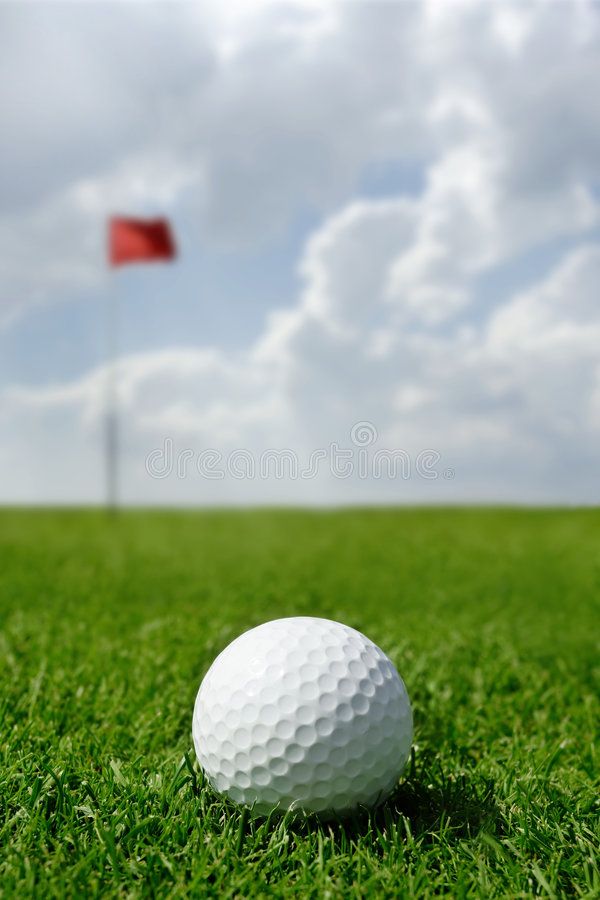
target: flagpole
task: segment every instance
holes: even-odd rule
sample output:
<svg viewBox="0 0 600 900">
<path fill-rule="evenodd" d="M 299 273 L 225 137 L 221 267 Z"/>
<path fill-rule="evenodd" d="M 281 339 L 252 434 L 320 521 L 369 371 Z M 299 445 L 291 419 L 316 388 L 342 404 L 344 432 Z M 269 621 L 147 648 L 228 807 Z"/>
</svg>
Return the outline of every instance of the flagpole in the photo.
<svg viewBox="0 0 600 900">
<path fill-rule="evenodd" d="M 109 288 L 106 306 L 106 367 L 105 426 L 105 466 L 106 488 L 106 507 L 109 512 L 114 513 L 118 510 L 118 461 L 119 437 L 117 399 L 117 385 L 118 319 L 117 297 L 114 285 Z"/>
<path fill-rule="evenodd" d="M 176 256 L 176 249 L 168 220 L 162 219 L 146 220 L 112 215 L 108 221 L 108 264 L 113 267 L 126 263 L 173 260 Z M 119 461 L 120 437 L 119 433 L 117 368 L 119 314 L 117 293 L 112 280 L 105 305 L 106 315 L 106 368 L 105 391 L 105 461 L 106 483 L 106 509 L 114 514 L 119 508 Z"/>
</svg>

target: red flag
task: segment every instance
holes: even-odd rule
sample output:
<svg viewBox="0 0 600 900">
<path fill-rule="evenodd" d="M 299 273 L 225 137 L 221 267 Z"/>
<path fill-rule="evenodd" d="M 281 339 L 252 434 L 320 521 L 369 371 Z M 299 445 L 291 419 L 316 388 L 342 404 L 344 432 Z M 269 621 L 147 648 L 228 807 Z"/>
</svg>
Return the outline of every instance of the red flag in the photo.
<svg viewBox="0 0 600 900">
<path fill-rule="evenodd" d="M 112 217 L 109 222 L 108 249 L 110 265 L 116 266 L 133 262 L 162 261 L 175 259 L 176 250 L 169 222 L 164 219 L 157 219 L 151 220 L 117 217 Z"/>
</svg>

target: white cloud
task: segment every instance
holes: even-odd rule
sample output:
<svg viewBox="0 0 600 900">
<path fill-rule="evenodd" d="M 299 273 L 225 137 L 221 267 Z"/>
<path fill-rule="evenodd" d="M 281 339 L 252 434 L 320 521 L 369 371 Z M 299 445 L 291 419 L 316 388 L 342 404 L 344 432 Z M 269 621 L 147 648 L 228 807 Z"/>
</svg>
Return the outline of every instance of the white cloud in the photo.
<svg viewBox="0 0 600 900">
<path fill-rule="evenodd" d="M 86 50 L 81 103 L 51 106 L 81 165 L 50 166 L 52 191 L 17 194 L 0 219 L 0 240 L 9 250 L 0 277 L 8 312 L 101 277 L 98 223 L 119 200 L 141 210 L 159 204 L 197 216 L 204 238 L 233 246 L 268 239 L 308 205 L 325 213 L 298 263 L 304 286 L 293 307 L 270 314 L 256 343 L 232 356 L 214 348 L 169 348 L 128 357 L 119 362 L 120 401 L 129 443 L 128 469 L 133 497 L 199 499 L 203 488 L 148 482 L 140 468 L 144 453 L 167 436 L 196 447 L 292 447 L 303 453 L 346 438 L 356 420 L 371 421 L 379 431 L 379 447 L 437 448 L 457 476 L 451 484 L 349 485 L 330 480 L 288 486 L 291 499 L 383 497 L 396 500 L 408 496 L 586 499 L 600 417 L 599 329 L 596 288 L 600 274 L 600 251 L 590 230 L 598 226 L 597 184 L 600 173 L 600 116 L 589 95 L 600 74 L 598 14 L 592 4 L 579 3 L 570 17 L 559 4 L 453 5 L 452 14 L 436 4 L 265 6 L 255 20 L 236 5 L 226 14 L 172 11 L 171 42 L 183 40 L 181 58 L 159 55 L 159 71 L 145 84 L 143 55 L 127 60 L 108 23 L 98 38 L 76 19 L 73 34 L 82 42 L 70 65 Z M 24 416 L 43 432 L 49 415 L 67 417 L 75 443 L 84 457 L 95 445 L 103 411 L 103 369 L 62 385 L 3 393 L 3 417 L 16 431 Z M 539 283 L 488 303 L 480 277 L 564 237 L 572 248 Z M 373 199 L 354 197 L 357 179 L 371 162 L 394 159 L 419 164 L 425 178 L 422 193 Z M 120 139 L 96 155 L 88 148 L 95 132 L 77 138 L 77 118 L 97 96 L 99 125 Z M 255 499 L 282 495 L 280 485 L 231 486 Z M 158 16 L 147 24 L 142 45 L 150 54 L 165 22 Z M 56 53 L 72 40 L 57 26 L 47 44 Z M 120 79 L 124 92 L 114 108 L 102 104 Z M 123 122 L 137 98 L 142 111 L 129 128 Z M 111 53 L 116 61 L 110 76 L 96 71 Z M 43 116 L 28 139 L 46 141 Z M 130 9 L 124 34 L 140 13 Z"/>
<path fill-rule="evenodd" d="M 379 293 L 379 308 L 394 349 L 376 357 L 368 352 L 369 328 L 358 329 L 351 315 L 349 331 L 332 330 L 316 299 L 332 252 L 325 235 L 309 244 L 305 266 L 308 284 L 297 309 L 272 321 L 259 345 L 233 359 L 215 351 L 173 349 L 123 359 L 119 364 L 120 406 L 129 445 L 129 465 L 140 470 L 144 454 L 169 438 L 179 447 L 215 448 L 225 453 L 241 447 L 256 455 L 268 447 L 291 447 L 303 457 L 333 441 L 352 447 L 348 434 L 357 420 L 371 421 L 380 435 L 375 449 L 403 449 L 413 455 L 430 446 L 440 452 L 444 464 L 457 469 L 456 481 L 428 488 L 429 496 L 496 497 L 511 499 L 564 498 L 591 473 L 590 447 L 597 436 L 598 382 L 597 348 L 600 337 L 600 316 L 594 298 L 600 272 L 600 245 L 589 245 L 573 252 L 538 286 L 515 297 L 478 326 L 434 335 L 425 327 L 407 330 L 394 319 L 393 310 Z M 75 434 L 83 427 L 89 441 L 96 441 L 102 420 L 104 369 L 71 384 L 5 395 L 5 403 L 30 417 L 45 411 L 68 410 Z M 355 244 L 355 208 L 331 224 L 340 257 Z M 340 483 L 331 478 L 319 481 L 319 489 L 332 498 L 356 499 L 366 490 L 363 484 Z M 418 482 L 385 484 L 387 500 L 423 494 L 424 485 Z M 237 485 L 252 498 L 281 497 L 282 485 Z M 586 458 L 586 467 L 573 472 L 566 491 L 560 481 L 565 461 Z M 145 499 L 165 490 L 183 487 L 146 481 Z M 291 499 L 303 500 L 307 486 L 300 482 L 285 485 Z M 364 206 L 363 215 L 382 213 L 376 203 L 373 211 Z M 339 281 L 325 279 L 325 284 L 344 290 Z M 354 274 L 348 270 L 348 285 L 353 286 Z M 370 486 L 377 496 L 383 485 Z"/>
<path fill-rule="evenodd" d="M 598 213 L 588 187 L 600 154 L 600 119 L 586 101 L 586 87 L 599 78 L 598 15 L 590 4 L 579 4 L 577 15 L 565 16 L 548 3 L 484 8 L 481 4 L 456 4 L 450 17 L 435 4 L 310 4 L 265 4 L 249 16 L 245 6 L 171 4 L 166 6 L 11 5 L 3 7 L 2 104 L 5 139 L 0 152 L 3 203 L 0 237 L 9 237 L 9 270 L 0 283 L 0 307 L 10 310 L 102 277 L 101 237 L 107 208 L 125 206 L 134 212 L 185 203 L 186 213 L 202 224 L 201 239 L 230 245 L 267 240 L 306 207 L 330 211 L 344 199 L 369 161 L 399 158 L 429 166 L 418 235 L 397 264 L 390 288 L 418 315 L 437 322 L 469 302 L 463 275 L 503 254 L 554 234 L 588 226 Z M 32 285 L 29 257 L 36 258 L 37 279 Z M 94 194 L 104 200 L 93 208 L 83 201 Z"/>
<path fill-rule="evenodd" d="M 266 242 L 306 208 L 322 212 L 341 202 L 367 162 L 395 155 L 401 139 L 404 154 L 414 152 L 421 142 L 420 115 L 422 92 L 409 78 L 413 59 L 412 39 L 419 13 L 411 4 L 383 4 L 373 17 L 361 4 L 324 6 L 311 3 L 267 4 L 249 17 L 245 6 L 236 4 L 224 14 L 220 5 L 99 5 L 57 4 L 4 7 L 0 66 L 4 136 L 0 157 L 3 205 L 0 229 L 10 236 L 10 257 L 15 261 L 0 286 L 0 306 L 15 308 L 69 289 L 66 281 L 55 284 L 54 260 L 73 273 L 79 266 L 83 286 L 92 272 L 100 279 L 105 259 L 100 251 L 104 212 L 112 205 L 127 206 L 134 214 L 165 203 L 165 194 L 200 225 L 198 231 L 205 246 Z M 94 193 L 106 201 L 91 211 L 80 199 Z M 28 258 L 36 258 L 38 279 L 32 286 Z M 92 259 L 86 249 L 93 244 L 97 249 Z"/>
</svg>

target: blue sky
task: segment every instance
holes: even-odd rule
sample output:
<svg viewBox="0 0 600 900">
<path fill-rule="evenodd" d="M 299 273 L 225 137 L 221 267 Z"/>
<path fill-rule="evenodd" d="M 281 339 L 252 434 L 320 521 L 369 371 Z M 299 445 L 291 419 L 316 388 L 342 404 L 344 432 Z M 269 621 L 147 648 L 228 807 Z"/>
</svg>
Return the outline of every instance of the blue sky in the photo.
<svg viewBox="0 0 600 900">
<path fill-rule="evenodd" d="M 600 116 L 588 89 L 600 76 L 600 14 L 592 2 L 483 4 L 478 2 L 314 3 L 203 4 L 172 2 L 5 4 L 0 9 L 0 68 L 11 89 L 0 96 L 6 138 L 0 150 L 2 185 L 0 216 L 0 499 L 9 502 L 98 502 L 103 498 L 102 437 L 106 372 L 104 329 L 107 295 L 118 297 L 123 500 L 132 503 L 590 502 L 598 499 L 597 454 L 600 431 L 600 196 Z M 246 477 L 152 476 L 146 460 L 168 442 L 178 452 L 246 452 L 258 462 L 265 450 L 288 449 L 302 461 L 335 442 L 355 454 L 353 475 L 340 480 L 326 463 L 315 479 Z M 177 263 L 107 270 L 104 243 L 107 216 L 116 212 L 169 215 L 181 250 Z M 363 421 L 376 433 L 368 453 L 403 451 L 412 463 L 409 479 L 359 473 L 354 427 Z M 417 458 L 429 448 L 439 455 L 435 479 L 418 472 Z"/>
</svg>

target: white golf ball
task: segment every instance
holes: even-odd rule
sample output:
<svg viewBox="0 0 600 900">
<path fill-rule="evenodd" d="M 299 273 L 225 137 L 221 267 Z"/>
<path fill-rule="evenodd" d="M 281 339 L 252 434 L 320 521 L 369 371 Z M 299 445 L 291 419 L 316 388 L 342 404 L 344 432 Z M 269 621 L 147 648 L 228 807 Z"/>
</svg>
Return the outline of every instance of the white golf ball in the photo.
<svg viewBox="0 0 600 900">
<path fill-rule="evenodd" d="M 337 622 L 311 617 L 294 617 L 267 622 L 239 636 L 217 657 L 200 685 L 193 716 L 193 737 L 197 757 L 214 789 L 259 814 L 296 809 L 324 814 L 342 814 L 358 806 L 374 806 L 391 793 L 408 759 L 412 738 L 412 713 L 406 689 L 391 660 L 362 633 Z"/>
</svg>

